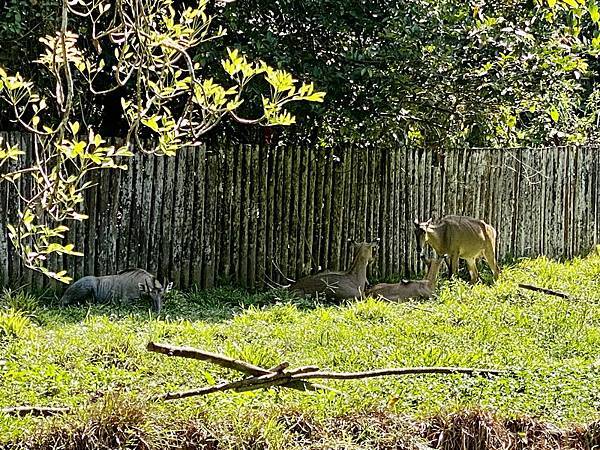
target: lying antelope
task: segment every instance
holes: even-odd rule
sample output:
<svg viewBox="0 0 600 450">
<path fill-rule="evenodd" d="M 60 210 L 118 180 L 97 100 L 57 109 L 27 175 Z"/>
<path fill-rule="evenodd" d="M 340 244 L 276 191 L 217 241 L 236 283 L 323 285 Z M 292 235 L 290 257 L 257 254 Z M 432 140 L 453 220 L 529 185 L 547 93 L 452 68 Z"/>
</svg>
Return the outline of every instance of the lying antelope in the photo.
<svg viewBox="0 0 600 450">
<path fill-rule="evenodd" d="M 110 275 L 98 277 L 92 276 L 86 276 L 78 280 L 74 283 L 66 290 L 61 299 L 61 305 L 66 305 L 84 300 L 91 297 L 94 301 L 106 302 L 117 300 L 123 300 L 128 301 L 143 298 L 148 298 L 151 300 L 153 309 L 156 313 L 160 313 L 163 296 L 172 288 L 172 282 L 165 287 L 153 275 L 142 269 L 135 269 L 124 270 L 115 275 Z"/>
<path fill-rule="evenodd" d="M 433 294 L 436 288 L 437 282 L 437 277 L 443 258 L 439 257 L 428 260 L 428 272 L 426 278 L 422 280 L 404 280 L 399 283 L 380 283 L 367 290 L 366 295 L 375 298 L 380 298 L 392 301 L 413 298 L 430 298 Z"/>
<path fill-rule="evenodd" d="M 362 243 L 357 245 L 354 259 L 349 269 L 341 272 L 329 271 L 322 272 L 302 278 L 295 283 L 291 285 L 290 289 L 301 296 L 309 295 L 314 296 L 322 294 L 328 297 L 340 300 L 345 299 L 361 298 L 364 294 L 367 281 L 366 271 L 368 265 L 374 258 L 374 253 L 379 246 L 375 243 Z"/>
<path fill-rule="evenodd" d="M 459 257 L 466 260 L 472 283 L 476 282 L 480 277 L 476 265 L 477 257 L 483 257 L 491 268 L 496 280 L 499 275 L 499 269 L 496 260 L 495 254 L 496 232 L 494 228 L 481 220 L 469 217 L 452 215 L 447 215 L 435 223 L 430 219 L 425 222 L 415 221 L 415 233 L 417 241 L 417 250 L 422 258 L 424 254 L 424 247 L 427 243 L 434 249 L 438 256 L 446 254 L 449 256 L 449 262 L 450 276 L 457 272 Z"/>
</svg>

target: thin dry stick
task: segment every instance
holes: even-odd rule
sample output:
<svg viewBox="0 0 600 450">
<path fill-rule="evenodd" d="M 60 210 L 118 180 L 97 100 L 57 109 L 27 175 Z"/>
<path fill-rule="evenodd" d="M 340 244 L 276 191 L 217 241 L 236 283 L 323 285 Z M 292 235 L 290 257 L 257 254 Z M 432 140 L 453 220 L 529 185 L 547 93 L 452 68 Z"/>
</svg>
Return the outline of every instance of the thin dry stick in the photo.
<svg viewBox="0 0 600 450">
<path fill-rule="evenodd" d="M 291 376 L 291 380 L 300 378 L 305 379 L 319 378 L 324 379 L 360 379 L 394 375 L 429 374 L 459 374 L 459 373 L 471 375 L 481 374 L 498 375 L 506 372 L 502 370 L 456 367 L 413 367 L 411 368 L 390 368 L 359 372 L 325 372 L 325 371 L 295 374 Z"/>
<path fill-rule="evenodd" d="M 69 412 L 71 408 L 63 407 L 52 407 L 30 406 L 21 406 L 17 407 L 9 407 L 0 409 L 1 413 L 9 415 L 15 415 L 21 417 L 28 415 L 43 417 Z"/>
<path fill-rule="evenodd" d="M 570 296 L 567 294 L 562 292 L 536 286 L 527 284 L 519 283 L 519 287 L 521 288 L 543 293 L 549 295 L 551 295 L 567 299 L 570 299 Z"/>
<path fill-rule="evenodd" d="M 212 386 L 186 391 L 168 393 L 160 397 L 165 400 L 181 399 L 192 396 L 205 395 L 213 392 L 229 390 L 233 389 L 240 392 L 257 389 L 261 387 L 265 388 L 285 384 L 290 382 L 290 376 L 287 374 L 274 372 L 263 376 L 249 378 L 233 382 L 225 382 Z"/>
</svg>

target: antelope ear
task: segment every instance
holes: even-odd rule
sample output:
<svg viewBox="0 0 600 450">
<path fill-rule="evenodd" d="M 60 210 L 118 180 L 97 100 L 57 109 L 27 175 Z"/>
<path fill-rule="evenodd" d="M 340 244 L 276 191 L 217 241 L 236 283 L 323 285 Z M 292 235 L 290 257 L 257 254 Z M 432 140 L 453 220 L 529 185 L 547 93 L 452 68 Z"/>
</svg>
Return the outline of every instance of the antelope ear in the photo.
<svg viewBox="0 0 600 450">
<path fill-rule="evenodd" d="M 415 218 L 414 220 L 414 224 L 416 228 L 420 228 L 420 224 L 419 220 Z"/>
<path fill-rule="evenodd" d="M 433 219 L 431 217 L 425 224 L 426 227 L 430 226 L 432 223 Z"/>
<path fill-rule="evenodd" d="M 139 284 L 138 282 L 138 287 L 141 293 L 142 292 L 147 292 L 147 288 L 145 284 L 140 282 Z"/>
</svg>

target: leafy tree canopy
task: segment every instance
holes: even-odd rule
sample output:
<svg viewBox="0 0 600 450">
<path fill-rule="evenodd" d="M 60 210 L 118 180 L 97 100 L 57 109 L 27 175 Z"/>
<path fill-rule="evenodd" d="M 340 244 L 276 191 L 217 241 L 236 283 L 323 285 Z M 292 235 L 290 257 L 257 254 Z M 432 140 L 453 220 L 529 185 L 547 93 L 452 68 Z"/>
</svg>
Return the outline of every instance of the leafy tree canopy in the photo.
<svg viewBox="0 0 600 450">
<path fill-rule="evenodd" d="M 516 145 L 561 144 L 595 139 L 598 94 L 593 90 L 600 40 L 597 29 L 598 9 L 594 1 L 570 0 L 562 2 L 504 1 L 409 0 L 405 1 L 311 0 L 296 1 L 280 0 L 275 1 L 249 0 L 240 8 L 231 9 L 227 15 L 237 41 L 247 41 L 246 50 L 317 80 L 328 92 L 328 102 L 312 115 L 322 138 L 332 143 L 344 138 L 364 144 L 400 141 L 431 145 Z"/>
<path fill-rule="evenodd" d="M 363 0 L 241 0 L 223 8 L 224 16 L 217 23 L 228 30 L 224 42 L 255 58 L 263 59 L 275 67 L 286 67 L 300 77 L 312 80 L 329 95 L 325 104 L 300 106 L 299 114 L 310 117 L 296 133 L 313 138 L 317 135 L 327 145 L 347 139 L 363 145 L 402 142 L 424 145 L 546 145 L 597 140 L 596 129 L 599 94 L 594 90 L 600 41 L 598 34 L 599 9 L 596 0 L 474 0 L 467 2 L 452 0 L 367 1 Z M 18 62 L 30 48 L 39 51 L 39 44 L 28 31 L 33 27 L 46 29 L 58 8 L 56 0 L 4 0 L 6 15 L 0 19 L 0 42 L 19 42 L 18 46 L 1 46 L 0 61 L 19 56 Z M 110 135 L 115 124 L 113 112 L 120 96 L 111 92 L 91 102 L 87 99 L 80 102 L 89 120 L 101 122 Z M 193 52 L 193 61 L 209 68 L 223 56 L 212 47 L 202 47 Z M 239 110 L 252 117 L 258 103 L 248 101 Z M 191 0 L 175 0 L 173 6 L 179 10 L 192 4 Z M 36 2 L 36 25 L 28 17 L 32 1 Z M 248 89 L 259 99 L 262 86 Z M 223 75 L 215 72 L 215 79 L 223 81 Z M 88 26 L 81 21 L 76 27 Z M 240 134 L 237 127 L 230 133 Z"/>
</svg>

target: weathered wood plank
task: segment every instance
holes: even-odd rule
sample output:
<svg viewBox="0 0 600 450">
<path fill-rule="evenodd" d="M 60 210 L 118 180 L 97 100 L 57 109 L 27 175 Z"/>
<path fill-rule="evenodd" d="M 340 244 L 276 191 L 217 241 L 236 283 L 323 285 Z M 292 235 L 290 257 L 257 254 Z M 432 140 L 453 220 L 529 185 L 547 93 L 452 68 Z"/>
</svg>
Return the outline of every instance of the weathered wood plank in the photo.
<svg viewBox="0 0 600 450">
<path fill-rule="evenodd" d="M 266 193 L 266 215 L 265 246 L 265 274 L 268 284 L 272 282 L 267 280 L 278 280 L 280 276 L 275 269 L 274 255 L 276 255 L 275 246 L 275 242 L 277 235 L 275 228 L 276 226 L 275 218 L 276 214 L 275 194 L 277 177 L 276 176 L 276 168 L 277 148 L 274 146 L 268 146 L 267 155 L 266 184 L 267 182 Z"/>
<path fill-rule="evenodd" d="M 325 183 L 324 176 L 325 158 L 322 150 L 316 150 L 314 156 L 316 161 L 314 175 L 316 181 L 313 201 L 314 203 L 314 220 L 312 252 L 316 265 L 316 271 L 324 269 L 321 249 L 323 226 L 323 199 L 324 189 L 323 187 Z"/>
<path fill-rule="evenodd" d="M 205 182 L 204 192 L 205 196 L 204 201 L 203 219 L 204 223 L 203 230 L 203 245 L 202 288 L 209 288 L 215 286 L 215 275 L 214 241 L 216 234 L 215 226 L 216 208 L 215 202 L 216 188 L 216 183 L 214 179 L 216 172 L 216 160 L 214 157 L 212 149 L 207 148 L 206 155 L 204 178 Z M 244 149 L 239 150 L 243 153 Z"/>
<path fill-rule="evenodd" d="M 128 249 L 130 229 L 131 207 L 134 185 L 135 175 L 136 159 L 133 157 L 127 160 L 128 169 L 121 172 L 121 182 L 117 198 L 115 200 L 117 204 L 116 223 L 115 234 L 116 232 L 116 268 L 117 272 L 128 268 Z M 82 242 L 85 235 L 85 222 L 78 225 L 78 234 Z M 89 216 L 89 205 L 85 204 L 85 210 Z M 80 274 L 85 275 L 83 267 Z"/>
<path fill-rule="evenodd" d="M 153 183 L 153 189 L 152 200 L 150 210 L 150 219 L 149 234 L 150 238 L 148 260 L 147 266 L 149 271 L 157 276 L 162 282 L 166 276 L 163 266 L 164 265 L 161 253 L 163 241 L 163 237 L 160 231 L 161 230 L 162 210 L 164 195 L 164 189 L 166 181 L 165 169 L 167 157 L 156 157 L 154 162 Z"/>
<path fill-rule="evenodd" d="M 249 230 L 249 217 L 251 213 L 250 171 L 251 165 L 251 154 L 252 150 L 250 146 L 244 145 L 242 151 L 242 164 L 241 181 L 242 190 L 241 194 L 240 225 L 241 230 L 240 251 L 240 273 L 239 271 L 240 280 L 246 285 L 248 281 L 249 244 L 250 235 Z"/>
<path fill-rule="evenodd" d="M 220 250 L 219 267 L 219 271 L 222 277 L 229 278 L 231 275 L 231 260 L 232 230 L 231 215 L 233 196 L 233 155 L 229 142 L 224 142 L 219 145 L 219 154 L 221 169 L 221 180 L 220 189 L 221 205 L 219 217 L 219 244 Z"/>
<path fill-rule="evenodd" d="M 312 217 L 308 217 L 307 210 L 307 201 L 309 181 L 309 173 L 310 155 L 305 147 L 301 146 L 297 151 L 299 154 L 299 168 L 298 199 L 297 203 L 298 213 L 298 223 L 295 231 L 297 244 L 296 255 L 296 267 L 295 276 L 299 277 L 306 274 L 310 271 L 310 265 L 307 266 L 305 257 L 306 253 L 306 237 L 305 232 L 307 225 L 307 220 L 312 220 Z M 336 193 L 332 193 L 335 199 Z"/>
<path fill-rule="evenodd" d="M 194 202 L 192 239 L 191 252 L 191 283 L 197 286 L 201 286 L 202 280 L 204 233 L 205 179 L 206 151 L 206 145 L 201 145 L 195 149 L 196 154 L 193 179 L 194 187 Z M 233 147 L 232 152 L 236 152 Z"/>
<path fill-rule="evenodd" d="M 174 198 L 173 203 L 174 207 L 171 219 L 173 224 L 173 232 L 171 237 L 172 251 L 172 256 L 171 279 L 177 288 L 184 285 L 181 282 L 184 269 L 182 262 L 184 252 L 185 238 L 183 230 L 186 214 L 186 173 L 188 170 L 188 155 L 191 149 L 180 149 L 177 153 L 174 186 Z"/>
<path fill-rule="evenodd" d="M 331 225 L 332 192 L 333 188 L 333 162 L 332 151 L 330 148 L 325 155 L 325 162 L 324 171 L 325 182 L 323 188 L 323 206 L 322 225 L 321 258 L 323 267 L 329 268 L 333 267 L 330 260 L 330 256 L 332 240 Z"/>
<path fill-rule="evenodd" d="M 174 157 L 169 157 L 165 159 L 164 174 L 165 172 L 165 181 L 163 189 L 163 203 L 161 211 L 162 220 L 161 235 L 162 244 L 161 255 L 161 259 L 162 263 L 160 269 L 160 275 L 161 279 L 165 277 L 172 281 L 173 279 L 171 269 L 174 262 L 172 258 L 172 234 L 177 231 L 173 229 L 173 224 L 172 220 L 174 207 L 174 192 L 175 188 L 176 160 Z"/>
<path fill-rule="evenodd" d="M 339 270 L 348 266 L 348 261 L 351 245 L 352 233 L 351 212 L 352 208 L 351 201 L 353 177 L 353 166 L 352 162 L 353 154 L 351 147 L 346 147 L 343 151 L 341 158 L 343 178 L 343 194 L 341 218 L 341 227 L 342 231 L 340 237 L 340 256 L 337 267 Z"/>
<path fill-rule="evenodd" d="M 259 147 L 253 145 L 248 147 L 251 152 L 249 160 L 249 176 L 250 186 L 249 190 L 248 215 L 249 220 L 248 233 L 249 234 L 247 246 L 248 246 L 248 266 L 247 285 L 251 287 L 255 286 L 257 278 L 256 276 L 258 264 L 256 259 L 258 242 L 257 237 L 259 214 L 260 190 L 260 184 Z"/>
<path fill-rule="evenodd" d="M 293 274 L 297 274 L 297 253 L 298 243 L 299 221 L 299 215 L 298 210 L 300 206 L 299 201 L 300 179 L 299 175 L 300 171 L 300 153 L 298 148 L 291 149 L 288 157 L 291 170 L 289 176 L 289 199 L 287 203 L 288 207 L 288 225 L 287 229 L 288 243 L 288 257 L 287 259 L 288 273 Z"/>
<path fill-rule="evenodd" d="M 184 192 L 183 209 L 184 217 L 181 231 L 182 235 L 182 248 L 181 267 L 180 286 L 189 287 L 192 283 L 191 279 L 192 275 L 192 255 L 194 215 L 194 207 L 195 175 L 194 170 L 198 153 L 196 148 L 187 149 L 186 162 Z"/>
<path fill-rule="evenodd" d="M 268 179 L 267 175 L 268 171 L 268 165 L 269 147 L 266 145 L 256 147 L 256 152 L 258 160 L 258 167 L 257 165 L 258 174 L 254 176 L 257 178 L 257 183 L 255 188 L 257 205 L 256 206 L 257 220 L 256 245 L 255 286 L 261 286 L 265 283 L 266 261 L 266 241 L 267 205 Z"/>
</svg>

